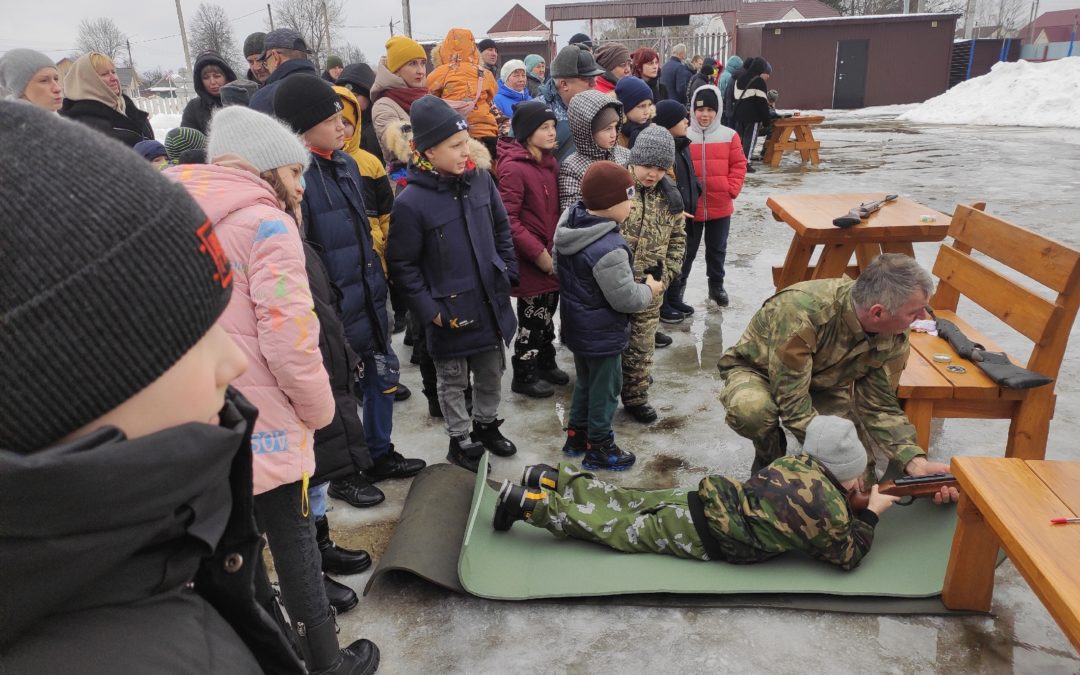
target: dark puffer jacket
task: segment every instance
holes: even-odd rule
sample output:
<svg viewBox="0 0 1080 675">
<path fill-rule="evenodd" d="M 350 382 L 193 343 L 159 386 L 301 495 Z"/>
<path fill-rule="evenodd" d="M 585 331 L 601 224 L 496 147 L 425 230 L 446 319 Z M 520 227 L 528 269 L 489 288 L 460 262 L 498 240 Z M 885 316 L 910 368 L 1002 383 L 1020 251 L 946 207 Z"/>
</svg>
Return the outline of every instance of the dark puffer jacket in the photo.
<svg viewBox="0 0 1080 675">
<path fill-rule="evenodd" d="M 215 96 L 208 92 L 202 82 L 202 70 L 208 66 L 215 66 L 221 69 L 224 74 L 226 83 L 236 81 L 235 73 L 224 59 L 214 52 L 206 52 L 198 57 L 193 69 L 194 88 L 198 96 L 189 101 L 184 110 L 180 126 L 197 129 L 205 134 L 208 132 L 209 124 L 213 110 L 222 107 L 220 95 Z"/>
<path fill-rule="evenodd" d="M 283 63 L 269 76 L 263 85 L 251 98 L 249 107 L 263 113 L 273 115 L 273 102 L 276 89 L 285 78 L 301 73 L 319 76 L 312 62 L 306 59 L 294 59 Z"/>
<path fill-rule="evenodd" d="M 127 95 L 123 95 L 126 113 L 122 114 L 100 102 L 92 100 L 73 100 L 65 98 L 59 113 L 60 115 L 80 122 L 96 129 L 114 138 L 131 147 L 144 140 L 154 140 L 154 132 L 149 122 L 149 114 L 136 107 L 134 103 Z"/>
<path fill-rule="evenodd" d="M 362 181 L 356 163 L 341 151 L 335 151 L 329 160 L 313 152 L 313 162 L 305 174 L 306 187 L 302 204 L 302 217 L 308 240 L 318 245 L 321 258 L 332 281 L 342 291 L 341 318 L 350 347 L 358 354 L 386 353 L 389 342 L 388 322 L 386 313 L 387 281 L 373 244 L 362 194 Z"/>
<path fill-rule="evenodd" d="M 531 297 L 558 290 L 558 280 L 556 276 L 541 271 L 534 261 L 544 251 L 552 252 L 555 230 L 559 217 L 559 206 L 557 181 L 558 165 L 551 152 L 543 153 L 541 162 L 537 162 L 524 145 L 517 141 L 501 138 L 498 147 L 498 168 L 499 190 L 510 221 L 511 232 L 518 263 L 521 284 L 511 293 L 515 297 Z"/>
<path fill-rule="evenodd" d="M 675 138 L 676 153 L 674 167 L 677 187 L 682 198 L 684 211 L 691 214 L 695 213 L 699 196 L 701 191 L 701 186 L 694 172 L 693 160 L 690 151 L 691 139 L 686 136 Z"/>
<path fill-rule="evenodd" d="M 408 184 L 395 199 L 388 241 L 387 256 L 394 284 L 402 288 L 418 318 L 428 326 L 426 333 L 429 352 L 436 359 L 459 358 L 499 348 L 500 341 L 508 345 L 515 335 L 516 319 L 510 300 L 511 287 L 518 284 L 518 269 L 507 214 L 490 173 L 470 168 L 461 176 L 440 175 L 409 165 Z M 442 327 L 432 324 L 436 315 L 441 317 Z"/>
<path fill-rule="evenodd" d="M 336 408 L 335 417 L 329 425 L 316 431 L 314 438 L 316 469 L 311 482 L 316 485 L 372 467 L 372 461 L 366 444 L 363 426 L 358 413 L 358 399 L 353 390 L 357 358 L 347 342 L 339 315 L 342 293 L 332 282 L 321 259 L 318 245 L 305 241 L 305 260 L 309 285 L 320 332 L 319 346 L 323 356 L 324 366 L 329 376 Z"/>
<path fill-rule="evenodd" d="M 261 556 L 263 543 L 253 517 L 251 433 L 257 410 L 231 389 L 217 425 L 190 423 L 129 441 L 116 427 L 105 427 L 75 440 L 27 455 L 0 449 L 0 579 L 0 673 L 78 672 L 91 674 L 133 672 L 208 673 L 305 673 L 276 624 L 255 599 L 273 597 Z"/>
<path fill-rule="evenodd" d="M 767 96 L 768 86 L 762 74 L 771 69 L 766 60 L 760 57 L 752 57 L 745 62 L 743 72 L 736 78 L 733 93 L 734 100 L 733 119 L 735 123 L 741 126 L 751 126 L 756 123 L 763 124 L 771 119 Z"/>
</svg>

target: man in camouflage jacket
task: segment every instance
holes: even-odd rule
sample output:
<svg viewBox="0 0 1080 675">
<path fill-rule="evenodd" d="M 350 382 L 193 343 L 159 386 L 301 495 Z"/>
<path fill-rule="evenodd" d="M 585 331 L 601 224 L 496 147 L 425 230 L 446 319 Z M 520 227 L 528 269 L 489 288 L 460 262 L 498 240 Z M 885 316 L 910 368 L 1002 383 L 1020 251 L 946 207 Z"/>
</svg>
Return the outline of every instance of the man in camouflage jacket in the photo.
<svg viewBox="0 0 1080 675">
<path fill-rule="evenodd" d="M 703 477 L 697 490 L 631 490 L 607 483 L 565 461 L 536 478 L 535 492 L 524 492 L 526 499 L 501 497 L 496 512 L 496 529 L 505 529 L 518 518 L 561 537 L 597 542 L 623 552 L 654 552 L 690 559 L 745 563 L 762 562 L 788 551 L 798 551 L 846 570 L 854 569 L 870 549 L 879 515 L 898 499 L 872 492 L 870 506 L 860 513 L 851 513 L 846 493 L 857 484 L 866 464 L 866 455 L 853 424 L 842 417 L 818 416 L 807 429 L 807 454 L 780 458 L 744 483 L 721 476 Z M 508 507 L 524 502 L 525 509 L 506 514 Z"/>
<path fill-rule="evenodd" d="M 947 465 L 928 462 L 897 399 L 896 389 L 910 350 L 906 331 L 914 319 L 922 317 L 932 288 L 932 279 L 912 258 L 899 254 L 884 254 L 871 263 L 855 282 L 844 278 L 797 283 L 770 297 L 752 319 L 739 342 L 725 352 L 717 365 L 726 386 L 721 396 L 728 424 L 739 434 L 753 441 L 756 455 L 752 468 L 755 472 L 787 452 L 783 426 L 802 443 L 807 425 L 818 415 L 840 415 L 855 421 L 868 452 L 876 449 L 912 476 L 948 471 Z M 865 478 L 875 480 L 873 454 Z"/>
</svg>

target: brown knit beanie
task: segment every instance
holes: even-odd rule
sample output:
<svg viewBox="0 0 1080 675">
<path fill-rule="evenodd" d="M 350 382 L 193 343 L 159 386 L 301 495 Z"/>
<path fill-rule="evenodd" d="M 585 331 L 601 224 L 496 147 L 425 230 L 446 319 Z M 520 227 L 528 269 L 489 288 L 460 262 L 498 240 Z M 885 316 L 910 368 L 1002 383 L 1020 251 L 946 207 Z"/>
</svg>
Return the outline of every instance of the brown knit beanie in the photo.
<svg viewBox="0 0 1080 675">
<path fill-rule="evenodd" d="M 582 201 L 587 209 L 595 211 L 607 209 L 633 198 L 633 180 L 629 170 L 613 162 L 602 160 L 592 163 L 587 169 L 583 177 L 581 184 Z"/>
</svg>

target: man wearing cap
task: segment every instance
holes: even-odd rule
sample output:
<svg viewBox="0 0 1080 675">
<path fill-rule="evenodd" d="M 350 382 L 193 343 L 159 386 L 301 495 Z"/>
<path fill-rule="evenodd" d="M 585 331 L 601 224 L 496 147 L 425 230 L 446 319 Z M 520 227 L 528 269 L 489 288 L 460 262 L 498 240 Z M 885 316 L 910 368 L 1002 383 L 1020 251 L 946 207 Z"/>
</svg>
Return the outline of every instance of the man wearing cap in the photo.
<svg viewBox="0 0 1080 675">
<path fill-rule="evenodd" d="M 482 65 L 491 72 L 496 81 L 501 80 L 501 73 L 498 65 L 499 55 L 497 44 L 490 38 L 481 39 L 477 44 L 477 48 L 481 56 Z"/>
<path fill-rule="evenodd" d="M 275 91 L 284 79 L 296 74 L 303 73 L 318 76 L 315 66 L 309 59 L 310 50 L 299 33 L 288 27 L 271 31 L 264 37 L 264 50 L 260 59 L 270 73 L 263 86 L 251 99 L 249 107 L 260 112 L 273 115 L 275 110 L 273 104 Z"/>
<path fill-rule="evenodd" d="M 262 32 L 256 32 L 246 36 L 243 46 L 243 53 L 249 65 L 249 69 L 247 73 L 246 79 L 252 81 L 263 84 L 270 74 L 262 60 L 262 55 L 264 51 L 264 44 L 266 33 Z"/>
<path fill-rule="evenodd" d="M 322 75 L 322 78 L 331 84 L 336 84 L 337 80 L 341 75 L 344 69 L 344 65 L 342 59 L 335 55 L 330 55 L 326 61 L 326 69 Z"/>
<path fill-rule="evenodd" d="M 568 108 L 570 101 L 577 93 L 595 88 L 596 77 L 604 73 L 589 51 L 574 45 L 569 45 L 561 50 L 551 64 L 551 80 L 539 89 L 539 99 L 546 103 L 556 115 L 557 144 L 555 156 L 560 163 L 576 151 L 576 146 L 573 140 L 569 123 Z"/>
</svg>

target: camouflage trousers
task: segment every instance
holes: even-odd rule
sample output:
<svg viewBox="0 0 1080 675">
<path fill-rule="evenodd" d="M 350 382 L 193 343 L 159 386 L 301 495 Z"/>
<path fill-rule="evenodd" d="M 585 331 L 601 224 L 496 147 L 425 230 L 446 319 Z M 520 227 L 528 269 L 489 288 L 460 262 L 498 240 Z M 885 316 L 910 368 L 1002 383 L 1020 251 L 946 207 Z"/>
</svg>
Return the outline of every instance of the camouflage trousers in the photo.
<svg viewBox="0 0 1080 675">
<path fill-rule="evenodd" d="M 601 544 L 620 551 L 631 553 L 646 552 L 667 554 L 690 559 L 709 560 L 691 519 L 686 489 L 644 490 L 622 488 L 599 480 L 593 473 L 581 470 L 571 463 L 563 462 L 559 464 L 559 473 L 555 490 L 545 490 L 545 500 L 536 506 L 529 521 L 534 526 L 546 529 L 560 538 L 574 538 Z"/>
<path fill-rule="evenodd" d="M 630 335 L 628 345 L 624 350 L 622 363 L 623 373 L 623 381 L 621 399 L 624 406 L 642 405 L 648 402 L 649 381 L 655 349 L 655 335 L 658 328 L 660 309 L 663 302 L 663 293 L 658 297 L 653 299 L 649 306 L 640 312 L 629 315 L 630 323 Z"/>
<path fill-rule="evenodd" d="M 786 436 L 781 424 L 778 408 L 773 398 L 768 379 L 760 373 L 750 368 L 735 367 L 724 372 L 723 377 L 725 384 L 720 399 L 726 410 L 726 423 L 739 435 L 752 441 L 755 449 L 755 457 L 752 467 L 753 474 L 786 454 L 787 446 Z M 847 418 L 854 423 L 861 442 L 868 453 L 867 479 L 876 482 L 875 470 L 876 458 L 886 456 L 877 443 L 873 442 L 854 410 L 851 387 L 810 392 L 814 409 L 817 413 Z"/>
</svg>

